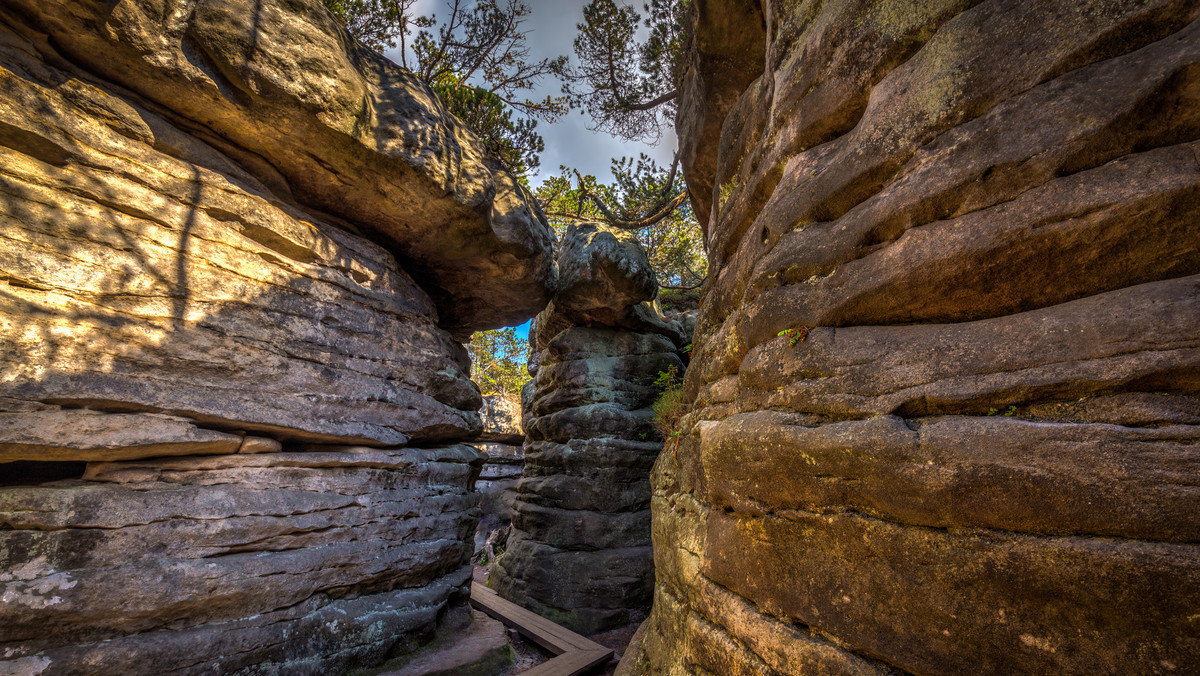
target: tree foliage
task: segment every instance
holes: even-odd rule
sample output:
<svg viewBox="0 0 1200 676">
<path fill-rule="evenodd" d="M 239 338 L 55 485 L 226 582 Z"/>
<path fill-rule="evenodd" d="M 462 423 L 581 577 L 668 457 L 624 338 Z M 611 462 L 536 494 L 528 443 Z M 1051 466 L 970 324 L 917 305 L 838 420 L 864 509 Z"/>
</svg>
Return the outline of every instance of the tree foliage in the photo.
<svg viewBox="0 0 1200 676">
<path fill-rule="evenodd" d="M 687 37 L 685 27 L 692 0 L 649 0 L 643 7 L 645 19 L 633 7 L 610 0 L 591 0 L 585 7 L 574 45 L 578 66 L 568 72 L 564 89 L 572 106 L 584 108 L 592 118 L 593 128 L 632 140 L 657 139 L 664 124 L 674 116 Z M 666 171 L 643 154 L 639 159 L 625 158 L 613 161 L 614 183 L 605 185 L 575 172 L 576 183 L 572 185 L 568 171 L 545 182 L 537 194 L 545 210 L 556 219 L 592 218 L 635 232 L 649 253 L 662 287 L 693 287 L 701 283 L 706 265 L 702 237 L 687 199 L 687 188 L 676 186 L 677 161 Z M 648 30 L 639 32 L 639 23 Z"/>
<path fill-rule="evenodd" d="M 440 85 L 454 90 L 474 86 L 495 95 L 501 102 L 526 115 L 551 123 L 568 111 L 567 97 L 523 98 L 521 94 L 531 91 L 545 76 L 562 77 L 568 60 L 565 56 L 531 61 L 526 30 L 523 26 L 532 10 L 523 0 L 479 0 L 469 5 L 462 0 L 446 0 L 446 20 L 439 23 L 434 15 L 417 35 L 413 44 L 415 59 L 412 71 L 430 86 Z"/>
<path fill-rule="evenodd" d="M 452 76 L 446 76 L 432 87 L 449 109 L 479 136 L 487 153 L 497 159 L 505 169 L 515 176 L 523 178 L 536 171 L 540 164 L 540 153 L 544 151 L 544 139 L 535 131 L 537 122 L 526 118 L 513 118 L 513 111 L 498 95 L 481 87 L 459 85 Z"/>
<path fill-rule="evenodd" d="M 661 123 L 671 115 L 685 38 L 682 28 L 691 0 L 649 0 L 644 6 L 645 18 L 632 8 L 612 0 L 589 0 L 574 44 L 579 67 L 569 68 L 566 57 L 532 60 L 524 24 L 532 11 L 524 0 L 445 0 L 442 16 L 412 16 L 415 0 L 325 0 L 327 5 L 361 41 L 377 49 L 399 42 L 401 63 L 434 89 L 449 109 L 478 134 L 488 153 L 521 179 L 537 171 L 545 143 L 536 130 L 538 120 L 553 122 L 573 105 L 587 109 L 598 129 L 633 139 L 657 136 Z M 614 183 L 601 185 L 595 178 L 567 171 L 546 181 L 535 194 L 560 228 L 568 218 L 598 219 L 635 232 L 646 248 L 664 286 L 694 286 L 703 278 L 705 262 L 701 237 L 684 188 L 676 183 L 676 163 L 666 170 L 644 156 L 613 161 Z M 536 99 L 527 96 L 545 76 L 563 79 L 565 96 Z"/>
<path fill-rule="evenodd" d="M 706 269 L 706 258 L 701 231 L 686 198 L 686 190 L 677 190 L 674 165 L 669 171 L 644 154 L 639 157 L 612 160 L 613 183 L 601 184 L 593 175 L 583 176 L 566 167 L 560 167 L 560 174 L 546 179 L 534 192 L 552 225 L 560 234 L 572 220 L 599 220 L 633 231 L 645 249 L 662 287 L 692 287 L 702 282 Z"/>
<path fill-rule="evenodd" d="M 325 0 L 326 5 L 362 43 L 381 52 L 387 47 L 398 47 L 401 64 L 435 90 L 450 109 L 481 137 L 488 152 L 498 158 L 506 169 L 520 178 L 536 170 L 545 143 L 536 132 L 537 120 L 552 122 L 569 110 L 567 96 L 536 99 L 525 96 L 545 77 L 563 77 L 566 71 L 567 57 L 531 60 L 525 24 L 531 10 L 523 0 L 446 0 L 441 21 L 437 15 L 416 16 L 411 13 L 416 0 Z M 525 116 L 514 118 L 514 112 Z"/>
<path fill-rule="evenodd" d="M 467 346 L 471 361 L 471 378 L 479 387 L 483 394 L 502 394 L 519 396 L 521 388 L 529 379 L 526 369 L 526 355 L 529 348 L 527 340 L 518 336 L 514 328 L 509 327 L 503 329 L 480 331 L 473 334 Z"/>
<path fill-rule="evenodd" d="M 417 0 L 324 0 L 326 6 L 334 16 L 346 26 L 349 32 L 365 45 L 379 52 L 397 46 L 397 40 L 402 39 L 409 34 L 414 26 L 423 26 L 424 17 L 412 17 L 411 10 Z"/>
<path fill-rule="evenodd" d="M 595 129 L 633 140 L 657 139 L 663 124 L 673 118 L 681 73 L 682 56 L 687 39 L 685 27 L 691 0 L 651 0 L 642 6 L 646 13 L 643 25 L 649 29 L 647 37 L 640 42 L 638 27 L 643 18 L 633 7 L 610 0 L 592 0 L 583 8 L 584 21 L 577 25 L 578 35 L 573 43 L 578 65 L 568 73 L 564 90 L 572 106 L 585 109 L 592 119 Z"/>
</svg>

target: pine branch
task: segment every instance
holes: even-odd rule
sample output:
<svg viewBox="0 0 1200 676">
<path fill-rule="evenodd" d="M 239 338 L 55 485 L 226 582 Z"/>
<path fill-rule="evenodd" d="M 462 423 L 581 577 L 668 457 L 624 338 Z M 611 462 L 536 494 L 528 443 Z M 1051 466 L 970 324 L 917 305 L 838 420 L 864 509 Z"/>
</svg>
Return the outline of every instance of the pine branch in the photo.
<svg viewBox="0 0 1200 676">
<path fill-rule="evenodd" d="M 649 101 L 637 103 L 632 103 L 626 100 L 621 101 L 623 108 L 629 111 L 643 111 L 650 110 L 670 101 L 674 99 L 678 96 L 678 89 L 663 94 Z"/>
<path fill-rule="evenodd" d="M 650 210 L 651 214 L 639 219 L 629 220 L 617 218 L 599 196 L 590 190 L 578 170 L 573 170 L 579 182 L 580 198 L 580 206 L 576 209 L 582 212 L 582 202 L 585 198 L 590 200 L 600 210 L 603 215 L 605 222 L 614 227 L 627 230 L 638 230 L 655 224 L 667 217 L 677 208 L 685 202 L 689 195 L 687 188 L 685 188 L 656 208 Z"/>
</svg>

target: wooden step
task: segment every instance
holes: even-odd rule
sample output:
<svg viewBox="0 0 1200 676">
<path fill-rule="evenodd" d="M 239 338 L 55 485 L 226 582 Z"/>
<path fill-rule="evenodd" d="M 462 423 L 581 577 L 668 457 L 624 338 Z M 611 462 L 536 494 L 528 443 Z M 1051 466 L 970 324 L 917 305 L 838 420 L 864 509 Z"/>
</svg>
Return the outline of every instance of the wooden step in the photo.
<svg viewBox="0 0 1200 676">
<path fill-rule="evenodd" d="M 498 596 L 495 591 L 477 583 L 472 583 L 470 605 L 513 628 L 556 656 L 524 673 L 524 676 L 577 676 L 612 659 L 613 651 L 509 601 Z"/>
</svg>

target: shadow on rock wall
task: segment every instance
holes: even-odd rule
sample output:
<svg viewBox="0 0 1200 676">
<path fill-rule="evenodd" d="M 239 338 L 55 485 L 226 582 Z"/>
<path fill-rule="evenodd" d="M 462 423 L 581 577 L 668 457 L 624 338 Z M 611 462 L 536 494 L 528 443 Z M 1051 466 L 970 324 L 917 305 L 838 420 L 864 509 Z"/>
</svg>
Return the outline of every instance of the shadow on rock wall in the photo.
<svg viewBox="0 0 1200 676">
<path fill-rule="evenodd" d="M 47 674 L 240 672 L 252 668 L 288 673 L 327 673 L 411 650 L 444 625 L 465 621 L 471 536 L 479 515 L 472 487 L 482 461 L 477 450 L 450 443 L 480 430 L 478 390 L 469 382 L 466 352 L 438 323 L 435 304 L 388 252 L 336 217 L 297 207 L 261 166 L 242 168 L 251 151 L 213 147 L 188 123 L 137 95 L 73 67 L 37 35 L 6 14 L 0 41 L 0 423 L 0 594 L 0 670 Z M 60 482 L 44 461 L 60 462 L 83 474 Z"/>
</svg>

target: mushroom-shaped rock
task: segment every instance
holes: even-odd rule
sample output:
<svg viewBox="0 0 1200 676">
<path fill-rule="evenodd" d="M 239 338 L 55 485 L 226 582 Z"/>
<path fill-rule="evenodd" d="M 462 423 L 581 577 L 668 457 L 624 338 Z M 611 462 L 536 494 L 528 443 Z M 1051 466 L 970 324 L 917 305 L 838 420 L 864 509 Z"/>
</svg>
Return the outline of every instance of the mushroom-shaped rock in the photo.
<svg viewBox="0 0 1200 676">
<path fill-rule="evenodd" d="M 521 391 L 526 436 L 523 477 L 512 486 L 511 514 L 512 530 L 505 556 L 493 569 L 490 580 L 498 593 L 578 631 L 592 634 L 632 622 L 650 600 L 655 572 L 651 552 L 649 471 L 663 446 L 651 406 L 660 395 L 663 375 L 682 375 L 684 365 L 678 352 L 684 341 L 678 322 L 664 318 L 654 301 L 658 284 L 645 252 L 632 233 L 591 222 L 573 224 L 563 238 L 557 259 L 561 271 L 560 286 L 549 306 L 537 316 L 530 329 L 532 381 Z"/>
<path fill-rule="evenodd" d="M 554 298 L 557 307 L 582 321 L 590 320 L 596 323 L 610 323 L 612 317 L 620 315 L 629 307 L 655 298 L 658 286 L 654 272 L 646 253 L 633 233 L 596 222 L 578 222 L 569 226 L 563 238 L 557 257 L 560 274 L 558 289 Z"/>
</svg>

